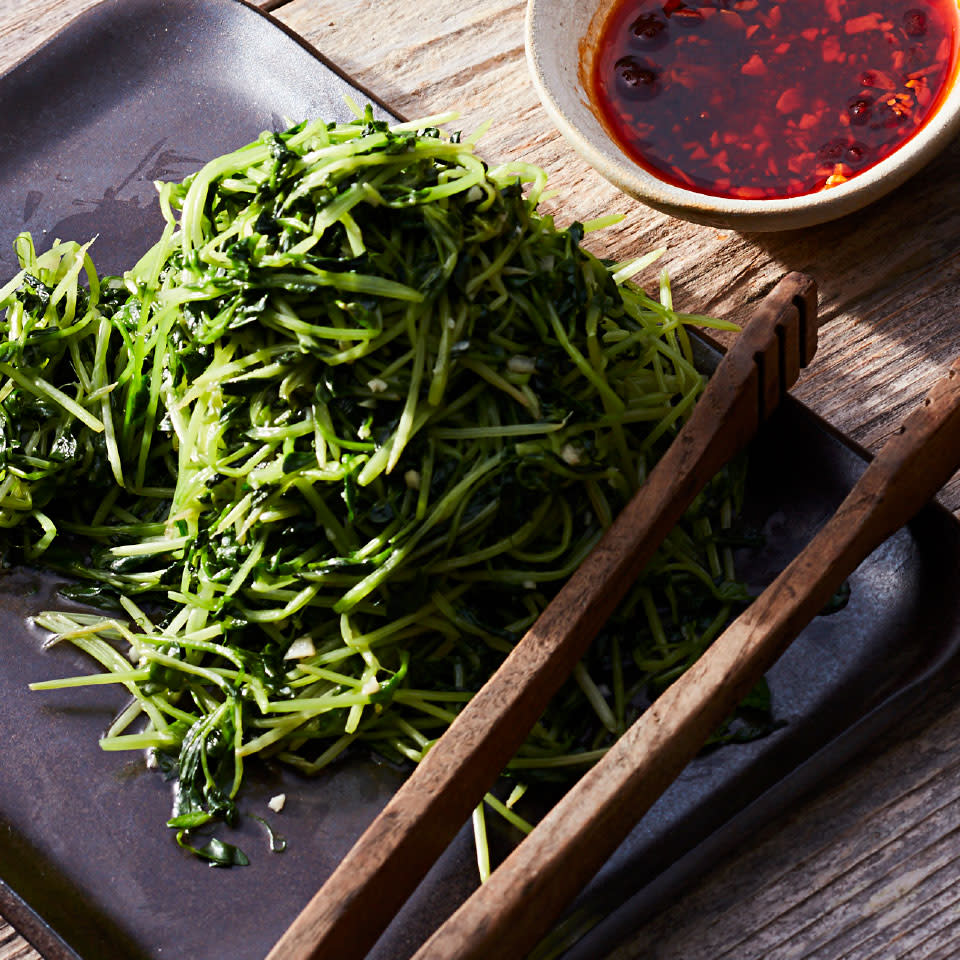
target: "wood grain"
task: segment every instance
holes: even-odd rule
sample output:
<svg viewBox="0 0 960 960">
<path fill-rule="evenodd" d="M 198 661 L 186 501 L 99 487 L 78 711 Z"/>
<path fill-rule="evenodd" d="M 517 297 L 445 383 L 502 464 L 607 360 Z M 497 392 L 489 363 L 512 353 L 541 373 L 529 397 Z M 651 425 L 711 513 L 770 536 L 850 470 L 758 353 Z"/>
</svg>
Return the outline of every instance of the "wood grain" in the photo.
<svg viewBox="0 0 960 960">
<path fill-rule="evenodd" d="M 6 922 L 0 919 L 0 960 L 41 960 L 40 955 Z"/>
<path fill-rule="evenodd" d="M 0 73 L 5 72 L 64 27 L 72 19 L 85 9 L 94 5 L 98 0 L 31 0 L 27 3 L 20 0 L 0 0 Z"/>
<path fill-rule="evenodd" d="M 805 403 L 873 451 L 894 431 L 960 349 L 957 315 L 960 251 L 960 142 L 893 196 L 854 216 L 810 230 L 779 235 L 744 235 L 689 225 L 649 211 L 619 195 L 576 158 L 552 128 L 527 78 L 522 44 L 523 4 L 520 0 L 462 0 L 458 4 L 413 3 L 408 0 L 290 0 L 273 13 L 401 111 L 412 116 L 459 106 L 465 130 L 488 118 L 494 123 L 481 145 L 490 160 L 527 159 L 544 164 L 561 195 L 551 202 L 560 223 L 613 211 L 625 215 L 621 226 L 591 238 L 594 248 L 614 256 L 665 245 L 678 306 L 740 318 L 789 268 L 809 272 L 819 280 L 824 327 L 818 357 L 795 391 Z M 898 731 L 747 845 L 662 916 L 647 923 L 615 957 L 657 960 L 895 960 L 944 960 L 960 954 L 960 712 L 949 697 L 932 703 L 911 733 Z M 89 5 L 92 0 L 0 0 L 0 72 L 5 71 Z M 37 955 L 0 920 L 0 960 L 37 960 Z M 960 507 L 960 486 L 954 480 L 941 497 L 951 510 Z"/>
</svg>

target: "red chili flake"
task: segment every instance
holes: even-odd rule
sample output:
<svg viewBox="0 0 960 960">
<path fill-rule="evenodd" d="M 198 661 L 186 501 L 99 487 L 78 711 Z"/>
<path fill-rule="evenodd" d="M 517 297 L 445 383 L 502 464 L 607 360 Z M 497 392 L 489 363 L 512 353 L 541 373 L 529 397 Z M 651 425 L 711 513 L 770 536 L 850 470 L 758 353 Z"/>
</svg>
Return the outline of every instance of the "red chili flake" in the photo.
<svg viewBox="0 0 960 960">
<path fill-rule="evenodd" d="M 865 87 L 888 90 L 894 90 L 898 85 L 891 74 L 885 71 L 879 70 L 869 70 L 863 72 L 860 76 L 860 82 Z"/>
<path fill-rule="evenodd" d="M 784 91 L 776 101 L 776 111 L 782 114 L 788 114 L 800 110 L 804 105 L 804 100 L 801 87 L 791 87 Z"/>
<path fill-rule="evenodd" d="M 722 9 L 717 12 L 721 18 L 720 22 L 726 27 L 735 30 L 745 30 L 748 28 L 746 23 L 740 15 L 735 11 L 726 9 Z M 753 25 L 752 30 L 759 29 L 759 25 Z"/>
<path fill-rule="evenodd" d="M 768 13 L 759 12 L 758 15 L 763 25 L 772 32 L 776 30 L 782 18 L 779 7 L 775 6 L 770 9 Z"/>
<path fill-rule="evenodd" d="M 694 27 L 700 24 L 704 19 L 703 13 L 699 10 L 688 6 L 682 6 L 673 13 L 672 17 L 674 21 L 684 26 L 690 27 Z"/>
<path fill-rule="evenodd" d="M 839 37 L 831 34 L 825 37 L 821 46 L 822 56 L 823 63 L 833 63 L 842 62 L 842 50 Z"/>
<path fill-rule="evenodd" d="M 846 33 L 849 35 L 860 33 L 870 30 L 877 30 L 881 29 L 881 15 L 877 13 L 871 13 L 865 15 L 847 20 L 844 27 Z"/>
<path fill-rule="evenodd" d="M 918 104 L 922 107 L 926 107 L 932 100 L 932 94 L 927 83 L 926 78 L 921 76 L 915 79 L 908 80 L 905 86 L 913 91 Z"/>
<path fill-rule="evenodd" d="M 590 87 L 598 113 L 629 155 L 664 178 L 705 193 L 756 198 L 787 197 L 836 186 L 879 162 L 916 133 L 939 106 L 960 59 L 960 11 L 956 0 L 769 0 L 616 0 L 598 41 Z"/>
</svg>

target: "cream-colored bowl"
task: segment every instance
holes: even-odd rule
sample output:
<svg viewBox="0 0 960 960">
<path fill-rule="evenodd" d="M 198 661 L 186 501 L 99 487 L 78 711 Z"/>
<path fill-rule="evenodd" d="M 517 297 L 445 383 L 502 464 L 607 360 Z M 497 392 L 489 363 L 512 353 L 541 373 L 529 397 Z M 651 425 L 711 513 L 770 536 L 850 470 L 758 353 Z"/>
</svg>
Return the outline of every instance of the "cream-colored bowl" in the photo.
<svg viewBox="0 0 960 960">
<path fill-rule="evenodd" d="M 580 66 L 590 55 L 590 42 L 615 0 L 593 0 L 528 0 L 526 27 L 526 49 L 533 80 L 544 105 L 559 129 L 587 162 L 622 191 L 661 211 L 695 222 L 744 231 L 775 231 L 815 225 L 853 212 L 896 188 L 937 154 L 960 130 L 960 82 L 956 81 L 936 113 L 913 138 L 881 162 L 844 183 L 813 194 L 778 200 L 743 200 L 706 195 L 665 182 L 627 157 L 609 136 L 592 109 Z"/>
</svg>

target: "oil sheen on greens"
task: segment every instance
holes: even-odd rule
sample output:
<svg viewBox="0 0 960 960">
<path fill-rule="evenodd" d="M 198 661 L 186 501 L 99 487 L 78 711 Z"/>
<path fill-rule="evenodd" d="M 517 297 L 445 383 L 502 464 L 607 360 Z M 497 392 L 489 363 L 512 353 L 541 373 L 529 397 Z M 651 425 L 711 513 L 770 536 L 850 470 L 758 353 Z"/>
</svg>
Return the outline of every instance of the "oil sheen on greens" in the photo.
<svg viewBox="0 0 960 960">
<path fill-rule="evenodd" d="M 560 230 L 536 209 L 545 175 L 521 163 L 488 169 L 466 139 L 440 132 L 441 118 L 387 127 L 368 111 L 350 123 L 305 122 L 214 160 L 182 183 L 159 186 L 166 227 L 156 243 L 123 277 L 97 278 L 86 244 L 66 240 L 39 255 L 26 234 L 16 240 L 22 271 L 0 290 L 0 515 L 7 561 L 59 570 L 80 581 L 63 592 L 107 613 L 48 612 L 37 621 L 100 661 L 102 673 L 36 684 L 37 688 L 119 682 L 132 697 L 101 742 L 105 750 L 149 750 L 179 781 L 171 820 L 181 843 L 217 864 L 243 863 L 243 853 L 195 828 L 235 817 L 245 761 L 261 755 L 315 774 L 349 750 L 366 749 L 396 762 L 416 762 L 524 633 L 646 475 L 696 401 L 704 380 L 693 365 L 684 324 L 706 320 L 674 313 L 665 280 L 657 301 L 625 281 L 646 262 L 606 265 L 581 248 L 582 226 Z M 747 597 L 734 575 L 726 532 L 735 512 L 739 485 L 724 473 L 700 497 L 506 771 L 518 783 L 574 774 L 595 759 L 667 683 L 695 659 Z M 509 806 L 490 796 L 488 803 L 523 827 Z"/>
</svg>

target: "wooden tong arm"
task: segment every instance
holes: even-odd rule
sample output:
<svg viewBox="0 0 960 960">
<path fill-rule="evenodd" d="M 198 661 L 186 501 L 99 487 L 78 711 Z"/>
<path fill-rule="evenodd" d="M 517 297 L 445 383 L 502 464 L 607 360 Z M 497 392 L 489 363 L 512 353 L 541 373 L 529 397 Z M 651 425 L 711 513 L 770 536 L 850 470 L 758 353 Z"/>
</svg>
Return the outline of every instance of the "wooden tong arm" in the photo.
<svg viewBox="0 0 960 960">
<path fill-rule="evenodd" d="M 895 435 L 891 437 L 827 524 L 781 574 L 721 636 L 689 671 L 671 685 L 588 774 L 577 784 L 466 903 L 423 946 L 413 960 L 483 960 L 492 956 L 525 957 L 572 899 L 605 862 L 635 824 L 701 748 L 708 737 L 730 713 L 867 555 L 914 515 L 960 467 L 960 359 Z"/>
<path fill-rule="evenodd" d="M 691 416 L 643 486 L 495 674 L 470 701 L 271 951 L 267 960 L 344 960 L 365 955 L 496 779 L 622 597 L 699 491 L 734 454 L 741 450 L 811 358 L 816 346 L 816 293 L 812 279 L 790 273 L 763 302 L 718 367 Z"/>
</svg>

